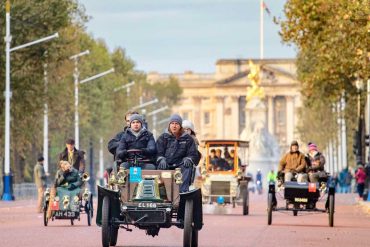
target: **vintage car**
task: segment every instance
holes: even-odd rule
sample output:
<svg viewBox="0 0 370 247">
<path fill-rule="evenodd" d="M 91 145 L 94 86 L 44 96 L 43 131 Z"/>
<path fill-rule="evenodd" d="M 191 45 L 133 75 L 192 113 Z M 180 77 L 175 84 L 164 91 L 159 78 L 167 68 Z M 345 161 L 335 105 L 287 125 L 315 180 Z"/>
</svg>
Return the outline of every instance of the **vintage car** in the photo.
<svg viewBox="0 0 370 247">
<path fill-rule="evenodd" d="M 246 174 L 245 169 L 248 164 L 249 150 L 249 142 L 240 140 L 205 140 L 203 145 L 205 149 L 203 153 L 205 158 L 201 171 L 203 180 L 202 187 L 202 195 L 203 203 L 207 203 L 211 204 L 221 197 L 223 202 L 232 204 L 234 208 L 238 199 L 241 199 L 243 207 L 243 215 L 249 215 L 249 194 L 248 183 L 252 178 Z"/>
<path fill-rule="evenodd" d="M 291 181 L 283 183 L 279 181 L 282 186 L 278 188 L 280 192 L 276 192 L 274 183 L 269 184 L 268 199 L 268 206 L 267 210 L 268 214 L 268 225 L 271 225 L 272 221 L 272 211 L 292 211 L 294 216 L 297 216 L 299 212 L 328 213 L 329 224 L 330 228 L 334 226 L 334 213 L 335 185 L 328 173 L 328 175 L 325 179 L 320 179 L 318 183 L 301 182 Z M 276 193 L 285 193 L 279 196 L 285 199 L 285 207 L 278 207 L 278 202 L 276 198 Z M 325 209 L 317 209 L 316 204 L 326 196 Z"/>
<path fill-rule="evenodd" d="M 91 220 L 93 217 L 93 199 L 92 194 L 89 190 L 85 184 L 89 179 L 89 175 L 86 173 L 84 173 L 81 178 L 84 183 L 81 187 L 76 188 L 73 190 L 69 190 L 64 187 L 51 188 L 47 188 L 44 193 L 43 206 L 44 222 L 44 226 L 47 226 L 49 221 L 48 215 L 48 211 L 49 205 L 51 211 L 50 218 L 53 222 L 56 219 L 70 220 L 71 225 L 74 225 L 74 220 L 80 220 L 81 214 L 86 214 L 87 218 L 87 222 L 88 226 L 91 226 Z M 53 189 L 55 192 L 51 193 Z"/>
<path fill-rule="evenodd" d="M 116 246 L 118 234 L 118 229 L 122 228 L 128 231 L 132 231 L 130 225 L 146 231 L 146 235 L 157 236 L 161 228 L 168 228 L 172 226 L 176 226 L 183 230 L 183 246 L 193 247 L 198 246 L 198 231 L 202 229 L 203 223 L 201 193 L 200 189 L 194 189 L 184 193 L 179 193 L 179 187 L 182 182 L 181 168 L 177 168 L 173 170 L 141 170 L 141 164 L 146 161 L 140 158 L 141 150 L 128 150 L 129 154 L 135 157 L 132 159 L 128 159 L 129 169 L 125 169 L 121 164 L 117 172 L 113 170 L 110 175 L 108 183 L 105 187 L 98 186 L 98 204 L 96 222 L 102 229 L 102 246 Z"/>
</svg>

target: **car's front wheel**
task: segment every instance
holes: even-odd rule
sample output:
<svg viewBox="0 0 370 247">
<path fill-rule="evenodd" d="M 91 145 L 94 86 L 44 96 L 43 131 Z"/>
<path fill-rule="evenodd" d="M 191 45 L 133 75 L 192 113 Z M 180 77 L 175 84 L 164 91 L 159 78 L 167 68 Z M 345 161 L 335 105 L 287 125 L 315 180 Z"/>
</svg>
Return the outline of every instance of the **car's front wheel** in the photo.
<svg viewBox="0 0 370 247">
<path fill-rule="evenodd" d="M 110 215 L 110 202 L 109 197 L 105 196 L 103 199 L 102 208 L 102 221 L 101 219 L 102 225 L 101 223 L 102 231 L 102 246 L 105 247 L 109 247 L 111 238 L 111 234 Z"/>
</svg>

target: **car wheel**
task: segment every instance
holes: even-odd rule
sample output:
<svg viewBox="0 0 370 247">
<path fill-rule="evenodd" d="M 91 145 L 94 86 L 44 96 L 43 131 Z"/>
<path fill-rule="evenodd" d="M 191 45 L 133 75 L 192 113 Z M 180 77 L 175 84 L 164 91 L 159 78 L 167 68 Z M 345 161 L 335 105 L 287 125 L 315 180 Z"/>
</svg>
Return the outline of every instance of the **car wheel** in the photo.
<svg viewBox="0 0 370 247">
<path fill-rule="evenodd" d="M 186 247 L 191 247 L 192 240 L 193 226 L 192 228 L 193 218 L 193 201 L 188 199 L 185 203 L 184 223 L 183 242 L 183 246 Z"/>
<path fill-rule="evenodd" d="M 247 188 L 245 188 L 241 191 L 243 191 L 243 215 L 248 215 L 249 213 L 249 192 Z"/>
<path fill-rule="evenodd" d="M 193 228 L 192 232 L 192 236 L 191 247 L 198 247 L 198 233 L 199 231 L 197 229 Z"/>
<path fill-rule="evenodd" d="M 48 207 L 48 201 L 45 205 L 45 206 L 43 210 L 43 214 L 44 226 L 47 226 L 48 224 L 48 219 L 47 215 Z"/>
<path fill-rule="evenodd" d="M 335 205 L 334 195 L 329 195 L 329 226 L 332 227 L 334 226 L 334 203 Z"/>
<path fill-rule="evenodd" d="M 74 223 L 74 219 L 70 219 L 71 224 L 73 227 Z"/>
<path fill-rule="evenodd" d="M 91 209 L 89 204 L 88 202 L 85 208 L 86 213 L 87 217 L 87 222 L 88 226 L 91 226 Z"/>
<path fill-rule="evenodd" d="M 273 204 L 272 206 L 273 202 L 273 195 L 272 193 L 268 193 L 268 205 L 267 209 L 268 213 L 268 225 L 271 225 L 272 221 L 272 212 Z"/>
<path fill-rule="evenodd" d="M 120 228 L 116 227 L 111 227 L 111 233 L 110 242 L 110 246 L 116 246 L 118 235 L 118 229 Z"/>
<path fill-rule="evenodd" d="M 102 246 L 105 247 L 109 247 L 111 236 L 110 215 L 110 201 L 108 197 L 106 195 L 103 199 L 102 208 L 102 221 L 101 219 L 102 225 L 101 223 L 102 231 Z"/>
</svg>

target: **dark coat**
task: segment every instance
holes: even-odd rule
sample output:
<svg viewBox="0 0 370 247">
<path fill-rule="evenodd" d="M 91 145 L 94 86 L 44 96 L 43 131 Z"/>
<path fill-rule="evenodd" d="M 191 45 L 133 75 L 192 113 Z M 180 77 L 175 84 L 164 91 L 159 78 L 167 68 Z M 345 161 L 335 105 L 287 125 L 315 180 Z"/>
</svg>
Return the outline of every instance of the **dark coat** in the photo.
<svg viewBox="0 0 370 247">
<path fill-rule="evenodd" d="M 183 160 L 186 157 L 190 158 L 196 166 L 199 163 L 200 157 L 193 138 L 187 133 L 183 133 L 178 139 L 167 131 L 158 137 L 157 144 L 157 154 L 158 158 L 161 157 L 165 157 L 168 165 L 175 165 L 173 164 L 179 165 Z"/>
<path fill-rule="evenodd" d="M 84 172 L 85 170 L 85 161 L 84 156 L 85 152 L 77 150 L 78 149 L 74 148 L 73 157 L 73 161 L 71 165 L 77 170 L 80 172 Z M 64 150 L 64 151 L 59 154 L 59 161 L 64 160 L 64 161 L 68 161 L 68 151 L 66 147 Z"/>
<path fill-rule="evenodd" d="M 126 125 L 122 131 L 116 134 L 116 136 L 109 141 L 108 144 L 108 150 L 115 158 L 116 154 L 116 151 L 119 145 L 121 139 L 125 132 L 128 128 Z"/>
<path fill-rule="evenodd" d="M 317 152 L 314 156 L 309 155 L 309 153 L 306 154 L 305 158 L 307 165 L 307 172 L 313 172 L 324 171 L 325 159 L 325 158 L 321 152 Z M 319 161 L 319 165 L 318 166 L 314 166 L 313 164 L 315 161 Z"/>
<path fill-rule="evenodd" d="M 127 150 L 134 149 L 139 149 L 143 151 L 143 155 L 145 159 L 154 159 L 157 151 L 155 141 L 152 133 L 144 128 L 141 129 L 139 134 L 137 137 L 135 136 L 130 128 L 128 128 L 121 137 L 118 148 L 116 150 L 116 158 L 124 161 L 128 157 Z"/>
<path fill-rule="evenodd" d="M 69 188 L 73 189 L 81 186 L 83 183 L 80 176 L 78 171 L 76 169 L 72 168 L 71 171 L 67 172 L 64 172 L 60 169 L 57 171 L 55 181 L 55 187 L 63 186 L 67 186 L 67 188 Z"/>
</svg>

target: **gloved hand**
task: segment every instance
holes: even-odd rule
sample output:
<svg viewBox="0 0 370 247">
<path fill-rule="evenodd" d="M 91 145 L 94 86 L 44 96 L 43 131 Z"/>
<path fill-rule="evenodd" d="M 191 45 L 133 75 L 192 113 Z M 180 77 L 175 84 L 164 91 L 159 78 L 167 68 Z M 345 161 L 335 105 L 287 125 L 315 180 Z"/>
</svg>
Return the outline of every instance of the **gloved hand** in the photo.
<svg viewBox="0 0 370 247">
<path fill-rule="evenodd" d="M 160 170 L 164 170 L 168 169 L 169 166 L 168 165 L 165 158 L 164 157 L 160 157 L 158 160 L 158 169 Z"/>
<path fill-rule="evenodd" d="M 183 166 L 187 168 L 191 167 L 191 165 L 192 167 L 194 163 L 193 162 L 190 158 L 186 157 L 183 159 Z"/>
<path fill-rule="evenodd" d="M 74 184 L 69 184 L 68 189 L 69 190 L 73 190 L 77 188 L 78 187 Z"/>
</svg>

